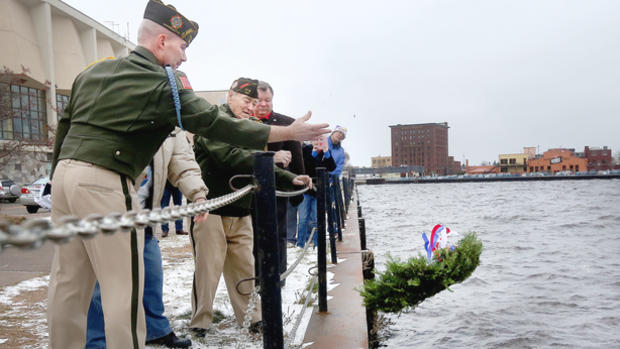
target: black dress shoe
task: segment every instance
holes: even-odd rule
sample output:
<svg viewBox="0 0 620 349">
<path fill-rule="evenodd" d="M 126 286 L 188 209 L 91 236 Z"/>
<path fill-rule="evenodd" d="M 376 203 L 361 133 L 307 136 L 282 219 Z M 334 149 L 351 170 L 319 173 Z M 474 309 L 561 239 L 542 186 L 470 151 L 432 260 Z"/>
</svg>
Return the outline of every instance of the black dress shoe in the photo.
<svg viewBox="0 0 620 349">
<path fill-rule="evenodd" d="M 263 328 L 263 324 L 262 320 L 260 321 L 258 321 L 250 325 L 249 330 L 250 332 L 255 334 L 262 333 Z"/>
<path fill-rule="evenodd" d="M 191 333 L 192 332 L 198 337 L 204 338 L 206 334 L 207 330 L 203 328 L 190 328 Z"/>
<path fill-rule="evenodd" d="M 146 341 L 146 344 L 150 345 L 153 344 L 162 345 L 168 348 L 189 348 L 192 344 L 191 340 L 178 338 L 174 333 L 175 332 L 170 332 L 168 335 L 154 339 Z"/>
</svg>

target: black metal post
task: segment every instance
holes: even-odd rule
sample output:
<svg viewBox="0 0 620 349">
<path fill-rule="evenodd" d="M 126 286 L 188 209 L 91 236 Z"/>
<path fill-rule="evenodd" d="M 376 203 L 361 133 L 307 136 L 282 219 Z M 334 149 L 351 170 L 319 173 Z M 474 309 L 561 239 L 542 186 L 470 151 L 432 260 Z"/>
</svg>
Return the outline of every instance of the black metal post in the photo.
<svg viewBox="0 0 620 349">
<path fill-rule="evenodd" d="M 348 179 L 344 178 L 342 179 L 342 183 L 344 194 L 344 200 L 345 212 L 348 212 L 349 206 L 349 202 L 350 198 L 349 193 L 350 195 L 348 188 Z"/>
<path fill-rule="evenodd" d="M 258 250 L 260 265 L 260 280 L 263 329 L 263 348 L 281 349 L 284 347 L 280 282 L 278 248 L 277 244 L 278 238 L 277 232 L 276 205 L 273 152 L 260 152 L 255 155 L 254 164 L 254 173 L 259 186 L 255 200 L 261 204 L 256 206 L 257 230 L 254 235 L 258 242 Z"/>
<path fill-rule="evenodd" d="M 340 179 L 337 177 L 334 178 L 336 196 L 335 198 L 338 211 L 339 221 L 339 241 L 342 241 L 342 230 L 345 226 L 346 222 L 346 212 L 344 206 L 343 200 L 343 196 L 340 184 Z"/>
<path fill-rule="evenodd" d="M 358 200 L 357 206 L 358 218 L 361 218 L 363 216 L 362 211 L 362 206 L 361 208 L 360 204 Z"/>
<path fill-rule="evenodd" d="M 318 244 L 317 255 L 319 287 L 318 291 L 319 303 L 319 312 L 327 312 L 327 291 L 326 268 L 326 245 L 325 236 L 326 232 L 325 219 L 325 213 L 326 193 L 327 185 L 326 180 L 327 176 L 325 168 L 320 167 L 316 169 L 317 171 L 317 224 Z"/>
<path fill-rule="evenodd" d="M 328 228 L 327 232 L 329 236 L 331 261 L 333 264 L 337 264 L 337 255 L 335 234 L 336 224 L 335 226 L 336 221 L 335 212 L 333 205 L 333 193 L 332 188 L 330 183 L 327 188 L 328 190 L 326 197 L 327 215 Z M 329 183 L 329 180 L 325 181 Z"/>
<path fill-rule="evenodd" d="M 361 250 L 366 250 L 366 236 L 365 223 L 365 219 L 363 218 L 359 218 L 358 221 L 359 225 L 360 239 Z"/>
</svg>

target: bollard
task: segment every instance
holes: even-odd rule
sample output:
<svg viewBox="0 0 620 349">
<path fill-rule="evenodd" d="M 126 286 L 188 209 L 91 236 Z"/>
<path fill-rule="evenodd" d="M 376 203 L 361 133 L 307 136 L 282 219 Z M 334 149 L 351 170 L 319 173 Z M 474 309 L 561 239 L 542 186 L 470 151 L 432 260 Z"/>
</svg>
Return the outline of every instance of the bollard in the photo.
<svg viewBox="0 0 620 349">
<path fill-rule="evenodd" d="M 365 219 L 363 218 L 359 218 L 358 221 L 359 225 L 360 239 L 361 250 L 366 250 L 366 238 L 365 223 Z"/>
<path fill-rule="evenodd" d="M 326 180 L 327 176 L 325 167 L 318 167 L 317 170 L 317 222 L 318 245 L 317 252 L 318 274 L 319 286 L 318 290 L 319 306 L 319 312 L 327 312 L 327 290 L 326 267 L 326 242 L 325 240 L 326 228 L 325 224 L 326 194 L 327 185 Z"/>
<path fill-rule="evenodd" d="M 333 193 L 331 185 L 327 188 L 328 192 L 326 194 L 327 212 L 327 217 L 328 227 L 327 232 L 329 237 L 331 261 L 333 264 L 337 264 L 337 260 L 336 241 L 335 236 L 336 222 L 337 216 L 336 218 L 335 211 L 333 205 Z M 329 180 L 326 181 L 329 182 Z"/>
<path fill-rule="evenodd" d="M 256 206 L 257 230 L 254 235 L 257 240 L 258 251 L 260 264 L 260 277 L 263 335 L 263 348 L 270 348 L 279 349 L 284 348 L 279 266 L 278 249 L 277 243 L 278 239 L 277 232 L 275 184 L 273 165 L 273 152 L 260 152 L 255 154 L 254 165 L 254 172 L 259 188 L 256 194 L 256 201 L 261 204 Z"/>
</svg>

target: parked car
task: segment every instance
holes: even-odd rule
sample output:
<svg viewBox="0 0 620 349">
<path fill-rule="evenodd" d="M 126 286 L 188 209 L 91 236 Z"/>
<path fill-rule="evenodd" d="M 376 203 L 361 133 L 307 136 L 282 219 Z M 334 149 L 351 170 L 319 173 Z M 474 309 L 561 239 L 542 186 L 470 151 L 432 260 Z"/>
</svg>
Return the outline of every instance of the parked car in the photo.
<svg viewBox="0 0 620 349">
<path fill-rule="evenodd" d="M 40 194 L 40 191 L 44 189 L 45 185 L 49 182 L 49 177 L 43 177 L 38 179 L 34 182 L 26 186 L 22 187 L 21 191 L 21 195 L 19 198 L 19 202 L 26 207 L 28 213 L 36 213 L 41 207 L 36 203 L 35 198 L 38 198 Z"/>
<path fill-rule="evenodd" d="M 19 186 L 15 184 L 12 180 L 8 179 L 2 179 L 0 182 L 0 200 L 4 200 L 8 201 L 12 203 L 16 201 L 19 198 L 20 194 Z"/>
</svg>

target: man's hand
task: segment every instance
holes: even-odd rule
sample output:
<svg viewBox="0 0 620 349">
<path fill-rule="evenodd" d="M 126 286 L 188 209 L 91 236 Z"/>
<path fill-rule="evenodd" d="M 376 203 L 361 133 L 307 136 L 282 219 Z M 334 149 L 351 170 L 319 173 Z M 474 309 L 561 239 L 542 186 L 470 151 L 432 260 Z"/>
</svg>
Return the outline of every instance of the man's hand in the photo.
<svg viewBox="0 0 620 349">
<path fill-rule="evenodd" d="M 288 166 L 291 161 L 292 156 L 290 151 L 284 150 L 280 150 L 275 153 L 274 158 L 274 163 L 278 163 L 283 165 L 283 167 L 288 167 Z"/>
<path fill-rule="evenodd" d="M 292 182 L 295 185 L 303 186 L 307 187 L 311 187 L 312 183 L 312 179 L 309 176 L 305 175 L 299 175 L 294 178 Z"/>
<path fill-rule="evenodd" d="M 268 142 L 277 142 L 289 140 L 293 140 L 302 141 L 315 139 L 320 136 L 331 132 L 331 130 L 327 128 L 330 125 L 326 123 L 318 124 L 311 124 L 307 123 L 311 116 L 311 110 L 302 117 L 296 119 L 293 123 L 286 127 L 280 126 L 271 126 Z"/>
<path fill-rule="evenodd" d="M 209 213 L 207 212 L 204 213 L 196 216 L 194 216 L 194 223 L 197 223 L 206 221 L 207 218 Z M 207 200 L 204 198 L 199 198 L 194 201 L 196 203 L 204 202 Z"/>
</svg>

